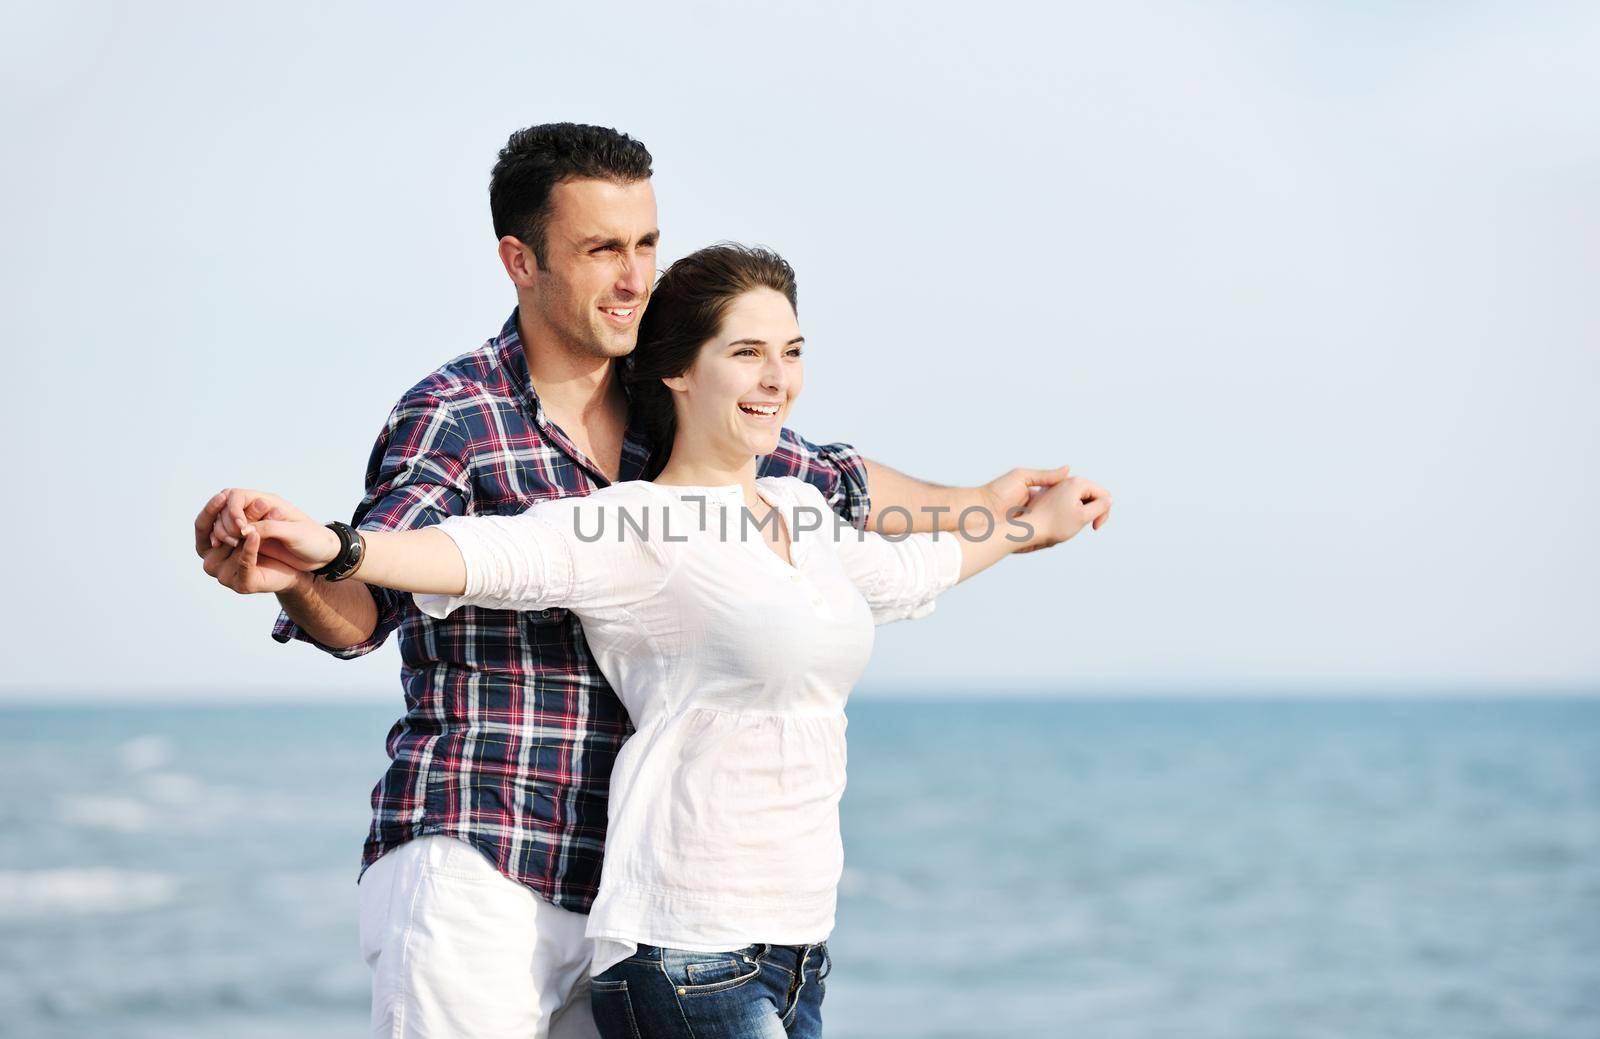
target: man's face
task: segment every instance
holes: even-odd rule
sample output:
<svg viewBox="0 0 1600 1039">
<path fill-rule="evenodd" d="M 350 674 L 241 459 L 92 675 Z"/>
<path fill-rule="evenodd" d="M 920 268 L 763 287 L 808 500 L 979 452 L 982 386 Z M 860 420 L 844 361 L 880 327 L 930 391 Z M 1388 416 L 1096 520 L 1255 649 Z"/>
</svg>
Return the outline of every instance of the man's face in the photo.
<svg viewBox="0 0 1600 1039">
<path fill-rule="evenodd" d="M 529 303 L 535 311 L 533 333 L 554 336 L 575 352 L 589 356 L 611 358 L 627 355 L 635 348 L 639 323 L 656 276 L 657 216 L 653 188 L 649 180 L 626 184 L 587 179 L 563 182 L 552 189 L 550 218 L 546 232 L 544 268 L 535 272 Z"/>
</svg>

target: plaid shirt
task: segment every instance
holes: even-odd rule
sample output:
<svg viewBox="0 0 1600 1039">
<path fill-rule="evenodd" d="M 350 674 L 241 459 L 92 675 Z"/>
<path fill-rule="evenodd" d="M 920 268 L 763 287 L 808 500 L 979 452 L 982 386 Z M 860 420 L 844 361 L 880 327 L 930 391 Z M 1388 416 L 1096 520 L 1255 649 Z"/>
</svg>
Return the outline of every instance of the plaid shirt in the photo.
<svg viewBox="0 0 1600 1039">
<path fill-rule="evenodd" d="M 587 912 L 597 891 L 606 829 L 609 781 L 616 753 L 632 730 L 627 713 L 591 657 L 579 620 L 566 609 L 518 612 L 463 607 L 441 622 L 420 614 L 409 595 L 372 587 L 379 618 L 370 639 L 347 649 L 324 649 L 342 659 L 367 654 L 399 628 L 406 713 L 387 734 L 391 765 L 372 793 L 373 820 L 363 853 L 363 871 L 387 850 L 421 835 L 444 834 L 473 843 L 505 874 L 562 908 Z M 393 410 L 367 464 L 366 493 L 352 521 L 365 530 L 405 530 L 431 526 L 449 515 L 508 515 L 547 499 L 590 493 L 609 482 L 546 415 L 533 389 L 514 311 L 498 337 L 446 364 L 407 392 Z M 759 462 L 761 476 L 796 475 L 817 486 L 835 509 L 851 522 L 863 522 L 869 510 L 865 466 L 847 445 L 814 446 L 785 428 L 776 451 Z M 640 479 L 651 449 L 631 423 L 622 450 L 620 479 Z M 272 637 L 317 642 L 280 614 Z"/>
</svg>

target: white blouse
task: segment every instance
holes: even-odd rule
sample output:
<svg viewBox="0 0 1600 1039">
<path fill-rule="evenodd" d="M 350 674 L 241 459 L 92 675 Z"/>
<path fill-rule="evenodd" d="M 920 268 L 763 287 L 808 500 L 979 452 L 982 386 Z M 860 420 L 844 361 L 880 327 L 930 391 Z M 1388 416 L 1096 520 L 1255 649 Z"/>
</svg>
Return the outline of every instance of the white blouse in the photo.
<svg viewBox="0 0 1600 1039">
<path fill-rule="evenodd" d="M 886 538 L 844 525 L 812 484 L 787 476 L 756 481 L 763 498 L 782 514 L 790 534 L 792 566 L 769 548 L 738 487 L 680 487 L 636 481 L 615 484 L 589 495 L 542 502 L 513 517 L 449 517 L 439 527 L 456 542 L 467 566 L 466 592 L 460 597 L 416 596 L 423 612 L 438 619 L 463 604 L 499 609 L 568 608 L 579 616 L 596 662 L 630 713 L 637 732 L 621 747 L 612 773 L 604 869 L 586 933 L 597 942 L 594 975 L 633 953 L 637 943 L 715 952 L 757 943 L 805 944 L 823 941 L 832 930 L 843 858 L 837 807 L 845 784 L 845 700 L 869 659 L 874 624 L 927 615 L 937 596 L 957 582 L 963 553 L 954 534 Z"/>
</svg>

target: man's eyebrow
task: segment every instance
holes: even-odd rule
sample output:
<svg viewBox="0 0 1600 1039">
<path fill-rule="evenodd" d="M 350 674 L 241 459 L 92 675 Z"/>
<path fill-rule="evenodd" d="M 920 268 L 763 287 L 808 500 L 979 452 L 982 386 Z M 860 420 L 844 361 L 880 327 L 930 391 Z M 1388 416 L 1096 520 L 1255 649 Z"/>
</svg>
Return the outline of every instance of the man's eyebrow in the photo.
<svg viewBox="0 0 1600 1039">
<path fill-rule="evenodd" d="M 731 341 L 728 346 L 748 345 L 763 346 L 768 344 L 765 340 L 753 338 L 747 338 Z M 798 336 L 788 341 L 785 345 L 790 346 L 802 343 L 805 341 L 803 336 Z"/>
<path fill-rule="evenodd" d="M 581 240 L 579 244 L 584 248 L 609 247 L 617 247 L 625 244 L 624 239 L 616 236 L 592 235 Z M 659 240 L 660 230 L 654 230 L 640 237 L 639 244 L 644 245 L 653 245 Z"/>
</svg>

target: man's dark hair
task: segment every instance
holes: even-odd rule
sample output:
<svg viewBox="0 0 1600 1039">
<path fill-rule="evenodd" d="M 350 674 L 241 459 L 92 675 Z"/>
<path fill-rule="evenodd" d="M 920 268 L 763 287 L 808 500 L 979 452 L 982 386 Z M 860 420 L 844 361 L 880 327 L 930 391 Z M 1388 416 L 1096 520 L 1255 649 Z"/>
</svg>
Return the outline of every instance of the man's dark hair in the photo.
<svg viewBox="0 0 1600 1039">
<path fill-rule="evenodd" d="M 556 184 L 572 179 L 598 179 L 628 184 L 652 177 L 652 157 L 642 143 L 612 128 L 570 123 L 549 123 L 516 130 L 500 153 L 491 175 L 490 204 L 496 237 L 515 236 L 531 248 L 541 270 L 546 267 L 546 232 L 551 210 L 550 195 Z"/>
</svg>

